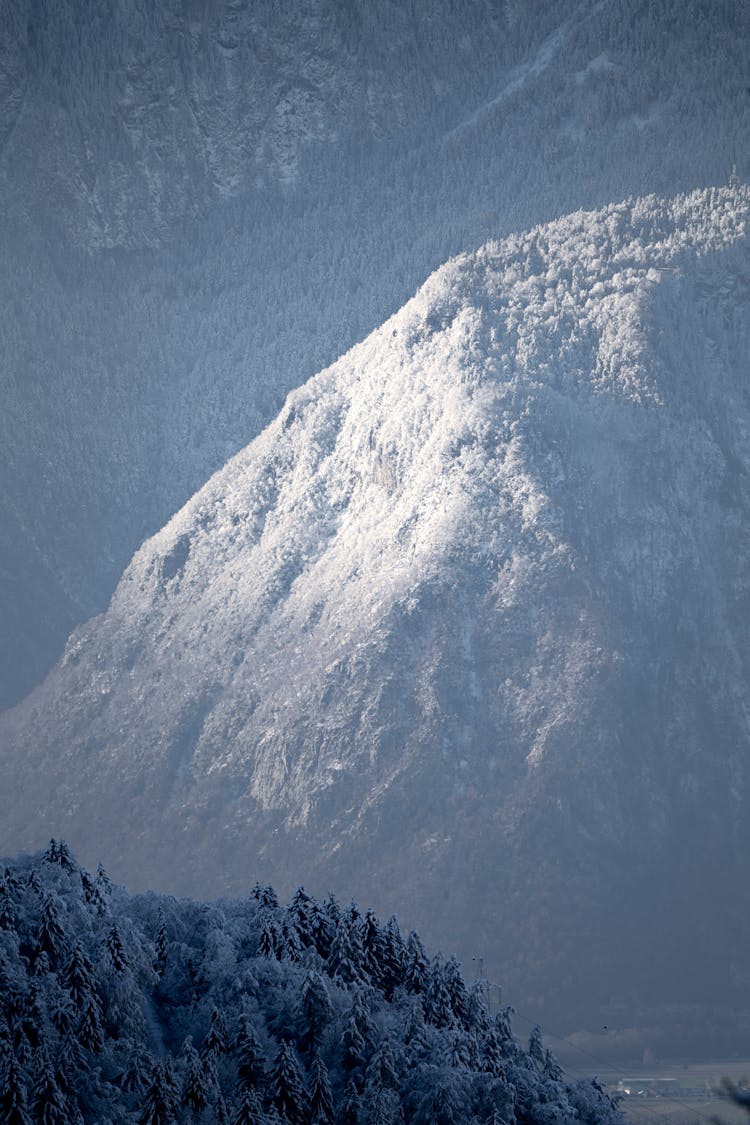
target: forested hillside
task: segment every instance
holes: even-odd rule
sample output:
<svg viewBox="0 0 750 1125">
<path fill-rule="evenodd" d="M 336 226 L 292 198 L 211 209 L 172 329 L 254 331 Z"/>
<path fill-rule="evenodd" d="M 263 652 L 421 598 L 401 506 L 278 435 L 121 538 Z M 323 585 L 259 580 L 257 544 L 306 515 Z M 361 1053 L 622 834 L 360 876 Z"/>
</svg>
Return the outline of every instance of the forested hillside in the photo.
<svg viewBox="0 0 750 1125">
<path fill-rule="evenodd" d="M 206 4 L 15 0 L 0 9 L 0 348 L 0 476 L 0 706 L 23 696 L 58 657 L 71 627 L 103 608 L 132 552 L 277 413 L 287 394 L 382 322 L 450 255 L 573 210 L 652 191 L 671 193 L 747 175 L 750 30 L 743 0 L 646 4 L 638 0 L 419 2 L 313 0 L 305 5 L 219 0 Z"/>
<path fill-rule="evenodd" d="M 299 888 L 286 906 L 280 906 L 272 887 L 257 884 L 246 898 L 208 904 L 155 895 L 132 896 L 112 884 L 101 866 L 94 877 L 80 867 L 63 842 L 52 841 L 44 854 L 11 863 L 0 877 L 0 1120 L 11 1125 L 66 1123 L 165 1125 L 179 1123 L 354 1125 L 467 1125 L 471 1122 L 511 1125 L 616 1125 L 623 1119 L 597 1082 L 568 1082 L 535 1028 L 525 1049 L 512 1034 L 509 1008 L 491 1015 L 482 982 L 467 987 L 455 958 L 429 957 L 416 933 L 403 936 L 394 917 L 383 925 L 369 909 L 363 915 L 354 902 L 344 908 L 332 896 L 321 904 Z"/>
</svg>

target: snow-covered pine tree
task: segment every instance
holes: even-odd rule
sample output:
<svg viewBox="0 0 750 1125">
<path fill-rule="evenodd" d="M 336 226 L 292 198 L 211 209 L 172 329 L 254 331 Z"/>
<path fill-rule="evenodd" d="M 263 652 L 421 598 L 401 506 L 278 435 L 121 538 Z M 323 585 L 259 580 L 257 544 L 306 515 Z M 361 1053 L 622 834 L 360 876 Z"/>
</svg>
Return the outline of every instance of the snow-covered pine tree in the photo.
<svg viewBox="0 0 750 1125">
<path fill-rule="evenodd" d="M 96 889 L 102 897 L 104 899 L 108 898 L 111 893 L 112 885 L 110 878 L 103 865 L 100 862 L 97 866 L 95 884 Z"/>
<path fill-rule="evenodd" d="M 342 916 L 339 920 L 330 950 L 327 966 L 328 970 L 332 977 L 348 987 L 355 983 L 364 983 L 365 978 L 359 963 L 357 962 L 352 942 L 351 931 L 347 918 Z"/>
<path fill-rule="evenodd" d="M 446 1028 L 451 1026 L 455 1021 L 449 993 L 445 983 L 443 969 L 439 955 L 437 955 L 430 964 L 423 1001 L 426 1021 L 439 1028 Z"/>
<path fill-rule="evenodd" d="M 239 1088 L 243 1091 L 262 1089 L 265 1082 L 265 1058 L 257 1034 L 249 1016 L 245 1015 L 242 1020 L 241 1027 L 234 1044 L 234 1053 L 237 1059 Z"/>
<path fill-rule="evenodd" d="M 283 949 L 281 933 L 278 925 L 275 919 L 269 911 L 264 911 L 258 942 L 258 950 L 261 955 L 270 958 L 281 960 L 283 955 Z"/>
<path fill-rule="evenodd" d="M 86 1051 L 97 1053 L 102 1049 L 104 1038 L 101 1022 L 99 1003 L 92 991 L 85 999 L 81 1008 L 76 1035 L 79 1043 Z"/>
<path fill-rule="evenodd" d="M 266 1125 L 268 1118 L 264 1112 L 260 1101 L 254 1089 L 246 1089 L 239 1100 L 234 1114 L 231 1120 L 232 1125 Z"/>
<path fill-rule="evenodd" d="M 15 930 L 16 924 L 16 911 L 12 895 L 7 880 L 3 879 L 0 882 L 0 930 Z"/>
<path fill-rule="evenodd" d="M 213 1004 L 211 1011 L 209 1026 L 201 1048 L 201 1055 L 205 1058 L 209 1055 L 216 1057 L 228 1054 L 230 1037 L 228 1032 L 226 1016 L 222 1009 Z"/>
<path fill-rule="evenodd" d="M 151 1055 L 139 1043 L 132 1041 L 127 1044 L 127 1062 L 119 1076 L 118 1082 L 121 1088 L 127 1093 L 143 1094 L 150 1084 L 154 1073 L 155 1062 Z"/>
<path fill-rule="evenodd" d="M 37 948 L 46 953 L 53 968 L 57 966 L 59 958 L 64 956 L 66 946 L 61 921 L 59 904 L 56 895 L 47 889 L 43 895 L 40 912 L 40 919 L 37 934 Z"/>
<path fill-rule="evenodd" d="M 310 1071 L 309 1090 L 310 1125 L 332 1125 L 334 1118 L 334 1109 L 332 1093 L 329 1080 L 328 1071 L 319 1053 L 315 1053 Z"/>
<path fill-rule="evenodd" d="M 361 928 L 361 940 L 363 952 L 363 958 L 362 962 L 365 973 L 372 983 L 385 991 L 386 963 L 386 943 L 384 935 L 373 911 L 369 908 L 365 914 Z"/>
<path fill-rule="evenodd" d="M 409 1007 L 403 1033 L 404 1042 L 409 1049 L 409 1054 L 414 1063 L 418 1061 L 428 1052 L 428 1035 L 423 1010 L 422 999 L 417 995 L 413 999 Z"/>
<path fill-rule="evenodd" d="M 139 1121 L 139 1125 L 167 1125 L 174 1120 L 174 1097 L 167 1080 L 163 1063 L 157 1062 L 154 1066 L 150 1082 L 143 1098 Z"/>
<path fill-rule="evenodd" d="M 327 912 L 317 900 L 313 899 L 308 909 L 308 920 L 309 930 L 314 947 L 323 959 L 328 959 L 335 931 L 335 927 Z"/>
<path fill-rule="evenodd" d="M 303 948 L 311 948 L 315 943 L 311 925 L 311 910 L 312 900 L 301 885 L 295 892 L 287 909 L 288 914 L 294 925 L 299 942 Z"/>
<path fill-rule="evenodd" d="M 6 1053 L 6 1058 L 0 1058 L 0 1122 L 4 1125 L 33 1125 L 28 1108 L 28 1096 L 26 1079 L 23 1069 L 14 1055 Z"/>
<path fill-rule="evenodd" d="M 106 951 L 113 969 L 118 974 L 123 974 L 128 967 L 129 963 L 117 925 L 114 922 L 107 933 L 106 944 Z"/>
<path fill-rule="evenodd" d="M 165 970 L 167 962 L 169 947 L 166 918 L 163 908 L 160 905 L 157 916 L 157 927 L 154 942 L 154 954 L 153 967 L 158 976 L 161 977 Z"/>
<path fill-rule="evenodd" d="M 282 958 L 292 962 L 299 962 L 302 955 L 303 947 L 298 934 L 295 922 L 291 917 L 287 916 L 282 919 L 280 934 L 280 945 Z"/>
<path fill-rule="evenodd" d="M 384 945 L 381 978 L 381 986 L 387 999 L 391 999 L 396 988 L 402 984 L 404 979 L 405 945 L 395 916 L 391 916 L 384 930 Z"/>
<path fill-rule="evenodd" d="M 362 1100 L 355 1079 L 351 1076 L 346 1083 L 338 1119 L 341 1125 L 360 1125 L 360 1112 L 362 1108 Z"/>
<path fill-rule="evenodd" d="M 195 1113 L 199 1115 L 209 1102 L 209 1087 L 202 1059 L 192 1044 L 190 1037 L 185 1040 L 181 1054 L 184 1065 L 184 1075 L 181 1098 L 181 1105 L 190 1109 Z"/>
<path fill-rule="evenodd" d="M 324 1033 L 334 1014 L 327 987 L 321 975 L 314 969 L 309 969 L 303 979 L 296 1011 L 296 1019 L 300 1049 L 311 1058 L 318 1048 Z"/>
<path fill-rule="evenodd" d="M 93 965 L 84 951 L 81 942 L 77 940 L 61 972 L 61 983 L 67 990 L 75 1007 L 80 1011 L 92 993 L 94 986 L 94 970 Z"/>
<path fill-rule="evenodd" d="M 384 1035 L 371 1057 L 367 1067 L 366 1076 L 367 1086 L 375 1090 L 382 1088 L 388 1090 L 398 1090 L 400 1084 L 396 1065 L 396 1061 L 392 1045 L 388 1035 Z"/>
<path fill-rule="evenodd" d="M 426 991 L 430 973 L 429 959 L 420 938 L 415 932 L 411 931 L 406 942 L 404 963 L 403 984 L 409 991 L 420 994 Z"/>
<path fill-rule="evenodd" d="M 256 900 L 260 906 L 272 910 L 278 909 L 279 903 L 274 888 L 270 885 L 263 885 L 256 883 L 253 888 L 251 894 Z"/>
<path fill-rule="evenodd" d="M 468 1021 L 469 995 L 460 970 L 460 966 L 455 956 L 450 956 L 443 967 L 443 981 L 448 995 L 451 1008 L 456 1019 L 463 1027 L 467 1027 Z"/>
<path fill-rule="evenodd" d="M 35 1078 L 31 1101 L 31 1117 L 36 1125 L 69 1125 L 71 1118 L 67 1100 L 59 1085 L 46 1048 L 40 1048 L 35 1059 Z"/>
<path fill-rule="evenodd" d="M 291 1125 L 301 1125 L 305 1115 L 307 1099 L 301 1070 L 293 1048 L 288 1041 L 282 1041 L 269 1079 L 269 1094 L 270 1102 L 282 1117 L 289 1121 Z"/>
</svg>

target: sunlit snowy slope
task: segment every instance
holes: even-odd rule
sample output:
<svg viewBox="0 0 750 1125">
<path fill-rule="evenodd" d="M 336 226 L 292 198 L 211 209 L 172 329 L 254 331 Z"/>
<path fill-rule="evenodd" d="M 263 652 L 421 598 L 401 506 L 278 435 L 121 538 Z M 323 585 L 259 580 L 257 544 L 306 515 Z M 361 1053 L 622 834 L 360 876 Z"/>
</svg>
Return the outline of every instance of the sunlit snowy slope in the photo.
<svg viewBox="0 0 750 1125">
<path fill-rule="evenodd" d="M 244 889 L 249 870 L 316 889 L 346 886 L 377 906 L 387 903 L 434 940 L 485 958 L 525 1002 L 556 1011 L 581 994 L 592 1010 L 612 998 L 629 1004 L 734 997 L 747 970 L 748 627 L 750 263 L 746 235 L 750 190 L 702 191 L 670 201 L 650 198 L 577 214 L 448 261 L 385 325 L 289 397 L 279 417 L 133 557 L 106 613 L 74 633 L 61 663 L 31 697 L 1 720 L 0 847 L 10 852 L 62 833 L 87 858 L 98 855 L 128 884 L 202 893 Z"/>
<path fill-rule="evenodd" d="M 0 708 L 23 697 L 59 657 L 71 627 L 103 609 L 130 557 L 207 479 L 275 417 L 288 394 L 383 322 L 450 256 L 581 207 L 596 208 L 631 194 L 674 193 L 750 175 L 750 22 L 746 0 L 606 0 L 269 0 L 147 0 L 143 4 L 95 0 L 13 0 L 0 11 Z"/>
</svg>

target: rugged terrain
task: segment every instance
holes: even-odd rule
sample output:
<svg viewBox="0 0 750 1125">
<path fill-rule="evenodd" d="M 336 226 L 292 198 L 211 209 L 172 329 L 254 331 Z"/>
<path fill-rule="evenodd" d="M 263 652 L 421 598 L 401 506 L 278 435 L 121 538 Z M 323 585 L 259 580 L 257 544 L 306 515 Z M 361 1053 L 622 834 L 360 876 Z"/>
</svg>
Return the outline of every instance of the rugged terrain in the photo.
<svg viewBox="0 0 750 1125">
<path fill-rule="evenodd" d="M 279 416 L 135 554 L 106 613 L 75 631 L 49 679 L 0 723 L 5 785 L 0 796 L 0 848 L 36 847 L 49 833 L 69 835 L 86 860 L 99 856 L 127 883 L 204 894 L 244 889 L 251 869 L 282 884 L 351 890 L 469 958 L 480 954 L 527 1012 L 543 1008 L 551 1019 L 591 1019 L 648 1005 L 742 1003 L 747 985 L 747 701 L 750 270 L 746 232 L 750 192 L 739 187 L 609 205 L 516 235 L 448 262 L 383 326 L 288 398 Z"/>
<path fill-rule="evenodd" d="M 648 4 L 630 0 L 362 3 L 317 0 L 303 5 L 249 2 L 122 4 L 75 0 L 15 0 L 0 9 L 0 395 L 0 707 L 22 698 L 58 658 L 71 627 L 103 609 L 130 557 L 220 466 L 274 418 L 287 394 L 394 313 L 434 269 L 453 254 L 573 210 L 652 191 L 667 193 L 727 182 L 733 167 L 748 175 L 750 26 L 743 0 Z"/>
</svg>

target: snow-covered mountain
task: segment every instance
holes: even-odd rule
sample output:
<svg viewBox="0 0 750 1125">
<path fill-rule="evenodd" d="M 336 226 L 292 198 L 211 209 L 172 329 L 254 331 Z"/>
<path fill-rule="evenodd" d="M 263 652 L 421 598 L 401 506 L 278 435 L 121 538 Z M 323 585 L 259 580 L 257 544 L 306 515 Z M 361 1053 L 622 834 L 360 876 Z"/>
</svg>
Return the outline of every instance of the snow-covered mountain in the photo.
<svg viewBox="0 0 750 1125">
<path fill-rule="evenodd" d="M 584 995 L 588 1015 L 609 1004 L 702 1003 L 744 997 L 747 977 L 748 627 L 750 263 L 746 233 L 750 190 L 737 186 L 580 212 L 449 261 L 382 327 L 289 397 L 279 417 L 136 553 L 105 613 L 73 633 L 62 661 L 41 687 L 0 721 L 4 784 L 0 798 L 0 848 L 34 847 L 50 833 L 67 835 L 87 860 L 98 854 L 127 883 L 201 894 L 243 890 L 251 869 L 282 884 L 351 889 L 468 957 L 481 954 L 523 1004 L 567 1017 Z"/>
<path fill-rule="evenodd" d="M 103 608 L 132 552 L 278 412 L 286 395 L 385 320 L 450 255 L 572 210 L 652 191 L 669 193 L 728 180 L 733 164 L 746 177 L 750 116 L 747 70 L 750 33 L 745 0 L 648 4 L 637 0 L 485 0 L 477 2 L 310 0 L 304 5 L 253 0 L 104 4 L 90 0 L 16 0 L 0 8 L 0 398 L 0 706 L 22 697 L 59 656 L 71 626 Z"/>
</svg>

